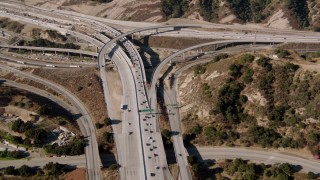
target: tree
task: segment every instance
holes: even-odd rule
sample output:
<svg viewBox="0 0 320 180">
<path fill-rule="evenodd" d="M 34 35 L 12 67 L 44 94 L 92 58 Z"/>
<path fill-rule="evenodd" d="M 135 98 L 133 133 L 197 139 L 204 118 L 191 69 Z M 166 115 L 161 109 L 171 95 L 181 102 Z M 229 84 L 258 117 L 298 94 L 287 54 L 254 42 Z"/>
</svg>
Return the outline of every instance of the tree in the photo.
<svg viewBox="0 0 320 180">
<path fill-rule="evenodd" d="M 247 140 L 248 140 L 253 143 L 257 143 L 263 146 L 267 146 L 268 147 L 272 146 L 273 143 L 281 138 L 281 135 L 272 129 L 268 128 L 265 128 L 261 126 L 255 125 L 251 126 L 250 126 L 247 132 Z"/>
<path fill-rule="evenodd" d="M 36 129 L 30 129 L 25 132 L 26 137 L 29 138 L 33 139 L 35 144 L 43 144 L 45 143 L 47 139 L 47 135 L 48 135 L 46 131 L 43 129 L 38 128 Z"/>
<path fill-rule="evenodd" d="M 41 115 L 52 115 L 52 107 L 49 107 L 48 105 L 45 105 L 41 106 L 38 110 L 38 114 Z"/>
<path fill-rule="evenodd" d="M 289 176 L 287 174 L 283 173 L 280 173 L 276 175 L 275 178 L 275 179 L 280 180 L 289 180 Z"/>
<path fill-rule="evenodd" d="M 22 133 L 29 129 L 32 129 L 33 127 L 33 123 L 31 121 L 27 121 L 26 123 L 20 119 L 18 119 L 14 121 L 13 122 L 11 126 L 11 129 L 16 132 Z"/>
<path fill-rule="evenodd" d="M 164 13 L 166 17 L 170 17 L 177 18 L 183 16 L 186 11 L 188 10 L 189 6 L 189 0 L 161 0 L 161 9 L 163 13 Z"/>
<path fill-rule="evenodd" d="M 201 15 L 210 21 L 216 19 L 218 16 L 218 12 L 217 14 L 219 6 L 217 1 L 215 0 L 200 0 L 199 3 L 200 7 L 200 11 Z"/>
<path fill-rule="evenodd" d="M 308 172 L 307 177 L 308 180 L 312 180 L 317 178 L 317 175 L 316 174 L 312 172 Z"/>
<path fill-rule="evenodd" d="M 270 63 L 270 58 L 266 57 L 262 56 L 264 57 L 260 57 L 257 61 L 257 64 L 262 67 L 266 69 L 267 71 L 271 71 L 272 69 L 272 65 Z"/>
<path fill-rule="evenodd" d="M 103 127 L 103 124 L 102 124 L 98 122 L 96 123 L 95 124 L 96 128 L 99 129 Z"/>
<path fill-rule="evenodd" d="M 107 126 L 111 125 L 111 119 L 108 117 L 104 119 L 104 124 Z"/>
<path fill-rule="evenodd" d="M 198 160 L 195 156 L 191 155 L 187 157 L 187 160 L 190 165 L 192 165 L 198 162 Z"/>
<path fill-rule="evenodd" d="M 57 163 L 49 162 L 49 163 L 45 165 L 43 169 L 44 169 L 45 173 L 50 176 L 54 176 L 56 177 L 62 174 L 66 171 L 65 166 L 65 165 Z"/>
<path fill-rule="evenodd" d="M 161 132 L 162 137 L 165 144 L 166 145 L 171 145 L 172 144 L 171 137 L 171 131 L 167 129 L 163 129 Z"/>
<path fill-rule="evenodd" d="M 283 49 L 284 48 L 277 48 L 275 51 L 275 52 L 278 56 L 279 58 L 283 58 L 289 55 L 289 52 L 288 51 Z"/>
<path fill-rule="evenodd" d="M 23 177 L 28 177 L 34 174 L 34 172 L 32 168 L 26 165 L 23 165 L 19 168 L 18 169 L 19 175 Z"/>
<path fill-rule="evenodd" d="M 4 169 L 4 174 L 9 175 L 16 175 L 16 170 L 14 166 L 9 166 Z"/>
<path fill-rule="evenodd" d="M 103 133 L 103 136 L 106 143 L 113 143 L 114 142 L 113 137 L 113 133 L 112 133 L 107 132 Z"/>
<path fill-rule="evenodd" d="M 289 9 L 296 18 L 300 26 L 300 28 L 308 27 L 309 25 L 309 10 L 308 5 L 306 0 L 286 0 L 284 1 L 285 6 Z"/>
<path fill-rule="evenodd" d="M 237 78 L 241 76 L 242 74 L 241 69 L 242 71 L 243 66 L 240 64 L 231 64 L 229 68 L 230 73 L 229 71 L 230 76 L 235 77 L 233 78 Z"/>
<path fill-rule="evenodd" d="M 243 81 L 247 84 L 251 83 L 253 81 L 253 77 L 252 79 L 254 72 L 254 70 L 250 68 L 246 68 L 245 73 L 244 71 Z"/>
<path fill-rule="evenodd" d="M 214 61 L 217 62 L 223 59 L 225 59 L 229 57 L 229 55 L 225 53 L 222 53 L 218 54 L 216 57 L 215 55 Z"/>
<path fill-rule="evenodd" d="M 110 164 L 108 168 L 111 170 L 117 170 L 118 169 L 118 165 L 116 164 L 111 164 L 111 166 Z"/>
<path fill-rule="evenodd" d="M 201 134 L 202 130 L 202 128 L 197 122 L 196 125 L 190 128 L 188 131 L 189 134 L 193 134 L 197 135 Z"/>
<path fill-rule="evenodd" d="M 288 163 L 285 163 L 280 165 L 280 169 L 289 176 L 292 175 L 293 171 L 293 166 L 292 165 Z"/>
</svg>

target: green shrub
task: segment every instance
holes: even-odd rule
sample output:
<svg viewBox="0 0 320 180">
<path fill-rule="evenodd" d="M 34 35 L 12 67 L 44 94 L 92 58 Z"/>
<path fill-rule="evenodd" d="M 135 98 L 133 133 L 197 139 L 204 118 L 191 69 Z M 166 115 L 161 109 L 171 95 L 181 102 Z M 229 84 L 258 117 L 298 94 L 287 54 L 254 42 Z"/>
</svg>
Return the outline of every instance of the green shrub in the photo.
<svg viewBox="0 0 320 180">
<path fill-rule="evenodd" d="M 245 54 L 241 56 L 240 60 L 242 64 L 245 64 L 253 62 L 255 58 L 256 57 L 250 54 Z"/>
<path fill-rule="evenodd" d="M 110 166 L 109 164 L 109 169 L 112 170 L 117 170 L 118 169 L 118 165 L 116 164 L 111 164 Z"/>
<path fill-rule="evenodd" d="M 214 61 L 217 62 L 223 59 L 225 59 L 229 57 L 229 55 L 225 53 L 222 53 L 218 54 L 216 57 L 215 55 Z"/>
<path fill-rule="evenodd" d="M 196 75 L 200 74 L 204 74 L 206 71 L 206 67 L 203 65 L 196 65 L 194 68 L 194 74 Z"/>
<path fill-rule="evenodd" d="M 235 77 L 233 78 L 237 78 L 241 76 L 242 75 L 242 71 L 241 71 L 243 67 L 243 65 L 239 64 L 231 64 L 229 67 L 229 72 L 230 76 Z"/>
<path fill-rule="evenodd" d="M 267 71 L 271 71 L 272 69 L 272 65 L 270 63 L 270 58 L 266 57 L 262 56 L 264 57 L 260 57 L 257 61 L 257 64 L 262 67 L 266 69 Z"/>
</svg>

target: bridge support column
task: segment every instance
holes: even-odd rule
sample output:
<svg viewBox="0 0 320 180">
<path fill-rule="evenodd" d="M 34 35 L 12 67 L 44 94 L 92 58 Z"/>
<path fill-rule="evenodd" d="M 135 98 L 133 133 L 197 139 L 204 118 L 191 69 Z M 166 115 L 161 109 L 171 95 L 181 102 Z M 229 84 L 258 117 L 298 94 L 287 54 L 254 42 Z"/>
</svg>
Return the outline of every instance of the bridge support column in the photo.
<svg viewBox="0 0 320 180">
<path fill-rule="evenodd" d="M 99 53 L 99 50 L 97 46 L 96 48 L 96 52 Z"/>
<path fill-rule="evenodd" d="M 183 56 L 183 60 L 185 60 L 185 53 L 183 53 L 182 56 Z"/>
<path fill-rule="evenodd" d="M 140 32 L 138 32 L 138 33 L 138 37 L 140 40 L 141 36 Z"/>
<path fill-rule="evenodd" d="M 132 32 L 131 36 L 132 42 L 134 39 L 134 34 Z"/>
<path fill-rule="evenodd" d="M 201 48 L 200 51 L 201 54 L 203 52 Z"/>
<path fill-rule="evenodd" d="M 156 32 L 158 35 L 159 31 L 158 33 L 158 28 L 156 28 Z"/>
<path fill-rule="evenodd" d="M 68 59 L 70 54 L 68 51 L 67 53 Z"/>
<path fill-rule="evenodd" d="M 197 49 L 197 56 L 199 53 L 199 49 Z"/>
<path fill-rule="evenodd" d="M 80 58 L 82 58 L 82 54 L 80 52 Z"/>
</svg>

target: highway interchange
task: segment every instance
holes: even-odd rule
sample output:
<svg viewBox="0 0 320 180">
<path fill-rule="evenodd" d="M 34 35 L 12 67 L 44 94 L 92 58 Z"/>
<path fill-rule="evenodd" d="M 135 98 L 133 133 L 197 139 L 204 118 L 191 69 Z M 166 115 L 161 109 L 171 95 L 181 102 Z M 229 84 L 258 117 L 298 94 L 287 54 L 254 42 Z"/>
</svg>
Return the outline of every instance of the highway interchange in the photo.
<svg viewBox="0 0 320 180">
<path fill-rule="evenodd" d="M 10 13 L 7 11 L 1 11 L 0 16 L 12 18 L 12 19 L 29 23 L 63 32 L 79 38 L 95 45 L 99 50 L 98 54 L 87 52 L 78 51 L 78 53 L 98 56 L 98 65 L 106 103 L 108 112 L 111 119 L 117 119 L 120 114 L 115 114 L 113 104 L 116 104 L 110 94 L 109 90 L 110 86 L 107 82 L 105 68 L 106 60 L 110 60 L 114 63 L 118 70 L 120 75 L 123 87 L 122 95 L 128 108 L 121 111 L 122 128 L 119 129 L 116 124 L 112 125 L 116 144 L 120 175 L 121 179 L 172 179 L 167 164 L 160 131 L 156 122 L 158 117 L 141 111 L 145 109 L 157 109 L 156 94 L 156 85 L 162 69 L 177 56 L 193 49 L 198 49 L 202 47 L 215 44 L 240 43 L 246 43 L 253 44 L 257 42 L 272 43 L 301 42 L 320 42 L 320 35 L 313 33 L 303 33 L 293 31 L 277 33 L 271 30 L 271 34 L 263 32 L 259 33 L 218 32 L 211 32 L 189 29 L 196 26 L 190 25 L 157 25 L 144 23 L 142 28 L 138 28 L 131 30 L 130 23 L 125 24 L 120 21 L 112 21 L 112 24 L 106 25 L 107 23 L 98 18 L 60 10 L 51 11 L 44 9 L 39 10 L 38 8 L 28 7 L 30 15 L 48 19 L 52 18 L 51 21 L 34 20 L 25 16 Z M 232 39 L 207 43 L 184 49 L 173 54 L 160 63 L 156 68 L 152 77 L 151 88 L 147 87 L 146 76 L 141 57 L 132 43 L 125 38 L 126 36 L 140 32 L 143 35 L 160 33 L 161 36 L 178 36 L 182 37 L 189 36 L 204 38 L 221 39 Z M 88 126 L 82 127 L 82 132 L 87 132 L 90 144 L 86 149 L 86 158 L 88 173 L 88 179 L 101 179 L 100 168 L 101 164 L 97 150 L 95 134 L 92 118 L 85 116 L 85 106 L 69 92 L 65 91 L 61 94 L 65 94 L 74 101 L 76 107 L 83 112 L 83 118 L 87 119 Z M 181 135 L 173 138 L 174 145 L 177 161 L 179 165 L 182 179 L 191 179 L 190 173 L 186 159 L 187 153 L 183 145 Z M 70 23 L 81 24 L 91 28 L 96 33 L 92 35 L 74 31 L 70 29 Z M 55 85 L 7 66 L 1 69 L 12 71 L 17 74 L 40 82 L 57 89 Z M 130 29 L 127 33 L 122 34 L 118 31 L 112 28 L 113 24 Z M 176 120 L 170 120 L 171 127 L 176 127 L 180 125 L 171 122 L 179 122 L 179 117 L 175 116 Z M 169 92 L 166 101 L 177 98 Z M 58 17 L 64 18 L 59 24 L 54 24 Z M 12 6 L 5 6 L 12 11 L 18 11 Z M 62 50 L 64 51 L 75 52 L 75 50 Z M 109 38 L 103 34 L 108 32 Z M 179 114 L 177 108 L 176 110 L 175 114 Z M 230 28 L 227 25 L 222 28 Z M 120 42 L 122 46 L 115 43 Z M 4 5 L 9 5 L 0 1 Z M 114 38 L 110 41 L 109 37 Z"/>
</svg>

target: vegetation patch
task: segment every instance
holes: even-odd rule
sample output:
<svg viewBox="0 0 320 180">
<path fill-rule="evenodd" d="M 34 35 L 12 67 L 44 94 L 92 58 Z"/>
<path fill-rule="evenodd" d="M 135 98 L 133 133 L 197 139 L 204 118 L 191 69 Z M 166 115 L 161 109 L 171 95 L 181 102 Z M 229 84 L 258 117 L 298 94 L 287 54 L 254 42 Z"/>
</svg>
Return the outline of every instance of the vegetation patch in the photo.
<svg viewBox="0 0 320 180">
<path fill-rule="evenodd" d="M 30 41 L 25 41 L 23 40 L 19 42 L 19 45 L 22 46 L 29 46 L 42 47 L 57 48 L 74 49 L 80 49 L 80 46 L 72 43 L 68 43 L 64 44 L 53 42 L 46 39 L 38 38 L 37 39 Z"/>
<path fill-rule="evenodd" d="M 309 26 L 309 15 L 308 17 L 309 12 L 308 5 L 306 0 L 286 0 L 284 1 L 286 8 L 287 8 L 291 11 L 293 16 L 295 17 L 299 24 L 300 28 L 304 28 Z"/>
<path fill-rule="evenodd" d="M 65 173 L 70 171 L 70 168 L 67 168 L 67 165 L 57 163 L 49 162 L 42 169 L 38 167 L 30 167 L 26 165 L 22 165 L 21 167 L 17 168 L 13 166 L 9 166 L 2 169 L 2 173 L 7 176 L 12 176 L 16 176 L 12 178 L 16 178 L 19 176 L 24 178 L 22 179 L 60 179 L 61 175 L 64 175 Z"/>
<path fill-rule="evenodd" d="M 216 19 L 217 17 L 218 19 L 219 1 L 215 0 L 200 0 L 199 2 L 200 8 L 200 12 L 201 16 L 205 17 L 207 20 L 211 21 Z"/>
<path fill-rule="evenodd" d="M 259 164 L 251 162 L 238 158 L 233 160 L 227 159 L 223 161 L 213 162 L 207 162 L 205 163 L 200 161 L 194 156 L 188 156 L 187 159 L 193 174 L 193 179 L 199 180 L 202 179 L 247 179 L 245 180 L 254 179 L 280 179 L 284 180 L 295 179 L 296 176 L 299 180 L 302 176 L 306 179 L 316 179 L 317 177 L 312 171 L 307 174 L 301 173 L 291 165 L 287 163 L 278 164 L 270 165 L 263 164 L 263 163 Z"/>
<path fill-rule="evenodd" d="M 6 18 L 1 18 L 0 21 L 0 28 L 5 28 L 9 30 L 10 31 L 17 33 L 21 33 L 21 32 L 24 27 L 24 25 L 20 23 L 15 21 L 11 21 L 10 19 Z"/>
<path fill-rule="evenodd" d="M 237 17 L 242 20 L 247 22 L 249 21 L 260 22 L 266 18 L 269 14 L 265 13 L 264 14 L 264 10 L 271 2 L 271 0 L 227 0 L 231 8 Z"/>
<path fill-rule="evenodd" d="M 189 0 L 161 0 L 161 9 L 164 14 L 167 18 L 175 18 L 182 17 L 188 9 L 189 7 Z"/>
<path fill-rule="evenodd" d="M 66 145 L 59 146 L 56 144 L 50 145 L 46 145 L 44 148 L 46 152 L 50 154 L 63 155 L 68 155 L 72 156 L 84 154 L 84 147 L 86 146 L 86 142 L 85 141 L 83 138 L 74 138 L 73 141 Z"/>
<path fill-rule="evenodd" d="M 316 141 L 320 139 L 318 124 L 319 124 L 320 112 L 317 107 L 320 99 L 319 80 L 319 75 L 315 72 L 309 72 L 304 70 L 298 65 L 282 58 L 280 60 L 274 61 L 267 57 L 262 55 L 243 54 L 229 57 L 229 67 L 227 72 L 220 62 L 214 62 L 209 65 L 194 67 L 193 72 L 188 72 L 194 77 L 185 80 L 192 89 L 193 98 L 181 96 L 181 100 L 187 104 L 192 102 L 192 106 L 188 106 L 189 111 L 182 119 L 183 124 L 187 127 L 183 135 L 186 145 L 193 143 L 200 145 L 224 145 L 231 146 L 235 145 L 246 146 L 254 146 L 258 145 L 262 147 L 275 148 L 281 147 L 301 149 L 307 147 L 314 154 L 318 154 L 317 150 Z M 226 73 L 218 78 L 213 78 L 212 71 L 220 73 Z M 283 53 L 287 50 L 277 49 L 278 53 Z M 292 59 L 292 55 L 288 53 L 285 57 Z M 207 111 L 209 115 L 202 115 L 200 114 Z M 183 82 L 181 88 L 187 89 Z M 216 63 L 218 68 L 213 68 Z M 259 56 L 256 61 L 256 56 Z"/>
</svg>

